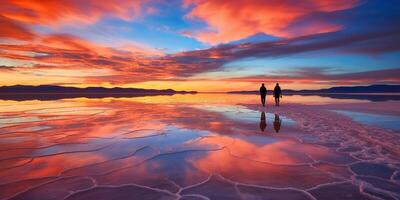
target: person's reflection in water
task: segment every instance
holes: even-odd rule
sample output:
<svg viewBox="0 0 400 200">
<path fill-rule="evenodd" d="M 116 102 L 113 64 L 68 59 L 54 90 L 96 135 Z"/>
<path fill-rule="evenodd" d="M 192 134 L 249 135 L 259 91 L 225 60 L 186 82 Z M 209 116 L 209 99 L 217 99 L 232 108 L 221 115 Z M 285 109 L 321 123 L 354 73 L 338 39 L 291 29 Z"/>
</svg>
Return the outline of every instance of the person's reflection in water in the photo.
<svg viewBox="0 0 400 200">
<path fill-rule="evenodd" d="M 266 119 L 265 112 L 261 112 L 260 122 L 259 126 L 262 132 L 264 132 L 265 129 L 267 125 L 266 123 Z"/>
<path fill-rule="evenodd" d="M 277 133 L 278 133 L 281 127 L 281 123 L 282 121 L 279 116 L 278 114 L 275 114 L 274 122 L 273 123 L 274 129 L 276 132 Z"/>
</svg>

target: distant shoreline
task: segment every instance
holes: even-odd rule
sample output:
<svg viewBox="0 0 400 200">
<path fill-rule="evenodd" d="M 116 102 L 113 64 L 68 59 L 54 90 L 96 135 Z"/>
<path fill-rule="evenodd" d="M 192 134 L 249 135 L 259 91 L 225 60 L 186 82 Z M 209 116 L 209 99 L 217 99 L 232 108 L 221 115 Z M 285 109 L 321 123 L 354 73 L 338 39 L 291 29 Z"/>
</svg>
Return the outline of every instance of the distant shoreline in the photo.
<svg viewBox="0 0 400 200">
<path fill-rule="evenodd" d="M 118 97 L 134 97 L 151 96 L 162 95 L 185 94 L 194 94 L 198 92 L 194 91 L 177 91 L 170 89 L 160 90 L 152 89 L 130 88 L 120 88 L 116 87 L 114 88 L 92 87 L 83 88 L 69 87 L 50 85 L 31 86 L 29 85 L 16 85 L 14 86 L 4 86 L 0 87 L 0 99 L 5 100 L 15 100 L 19 101 L 28 100 L 53 100 L 69 98 L 95 98 Z"/>
<path fill-rule="evenodd" d="M 283 90 L 283 94 L 286 95 L 330 95 L 328 94 L 337 95 L 388 95 L 388 96 L 392 95 L 396 96 L 400 95 L 400 92 L 396 93 L 386 92 L 376 93 L 378 92 L 372 93 L 343 93 L 345 92 L 340 93 L 328 92 L 323 93 L 315 92 L 311 93 L 295 92 L 289 92 L 285 93 Z M 243 92 L 221 92 L 223 93 L 231 94 L 235 94 L 254 95 L 259 95 L 259 94 L 258 90 L 257 92 L 247 92 L 249 93 Z M 266 93 L 272 95 L 272 92 L 268 92 Z"/>
<path fill-rule="evenodd" d="M 170 89 L 161 90 L 151 89 L 129 88 L 111 88 L 95 87 L 81 88 L 46 85 L 37 86 L 21 85 L 14 86 L 4 86 L 0 87 L 0 100 L 14 100 L 18 101 L 31 100 L 54 100 L 72 98 L 114 98 L 154 96 L 170 96 L 176 94 L 196 94 L 196 91 L 177 91 Z M 400 100 L 400 85 L 372 85 L 370 86 L 340 87 L 335 87 L 327 89 L 313 90 L 301 90 L 297 91 L 293 90 L 283 90 L 282 93 L 287 96 L 296 95 L 310 96 L 315 95 L 326 97 L 341 99 L 362 99 L 374 101 L 396 100 Z M 228 92 L 199 92 L 202 94 L 206 93 L 213 94 L 222 94 L 259 95 L 259 91 L 232 91 Z M 272 95 L 272 90 L 268 90 L 268 94 Z"/>
<path fill-rule="evenodd" d="M 400 93 L 400 85 L 370 85 L 368 86 L 346 86 L 334 87 L 325 89 L 311 90 L 295 90 L 287 89 L 282 90 L 283 95 L 284 94 L 300 94 L 304 95 L 319 94 L 383 94 L 388 93 L 395 94 Z M 237 94 L 259 94 L 259 90 L 254 90 L 252 91 L 230 91 L 226 93 Z M 268 90 L 268 94 L 272 94 L 272 90 Z"/>
<path fill-rule="evenodd" d="M 132 88 L 127 88 L 115 87 L 111 88 L 99 87 L 88 87 L 84 88 L 72 87 L 68 87 L 53 85 L 41 85 L 37 86 L 27 85 L 16 85 L 12 86 L 0 86 L 0 93 L 19 94 L 23 93 L 28 94 L 106 94 L 104 93 L 113 94 L 133 94 L 131 93 L 138 94 L 164 94 L 187 93 L 196 93 L 196 91 L 177 91 L 170 89 L 154 89 Z"/>
<path fill-rule="evenodd" d="M 19 92 L 21 93 L 0 93 L 0 100 L 13 100 L 18 101 L 35 100 L 39 100 L 43 101 L 50 100 L 68 99 L 75 98 L 87 98 L 91 99 L 98 98 L 128 98 L 135 97 L 158 96 L 171 96 L 177 94 L 190 95 L 196 93 L 23 93 Z"/>
<path fill-rule="evenodd" d="M 400 101 L 400 93 L 285 93 L 282 95 L 287 96 L 292 96 L 296 95 L 303 96 L 317 96 L 330 98 L 337 99 L 352 99 L 365 100 L 377 102 L 382 101 L 389 101 L 391 100 L 396 101 Z M 227 94 L 240 95 L 260 95 L 257 93 L 229 93 Z"/>
</svg>

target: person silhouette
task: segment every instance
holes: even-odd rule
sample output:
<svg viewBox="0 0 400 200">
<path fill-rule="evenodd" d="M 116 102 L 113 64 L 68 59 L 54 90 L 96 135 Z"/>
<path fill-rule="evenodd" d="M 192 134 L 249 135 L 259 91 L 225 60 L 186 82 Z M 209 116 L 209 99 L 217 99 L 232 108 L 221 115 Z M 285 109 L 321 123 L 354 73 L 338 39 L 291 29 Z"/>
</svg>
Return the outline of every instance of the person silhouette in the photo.
<svg viewBox="0 0 400 200">
<path fill-rule="evenodd" d="M 281 123 L 282 121 L 277 113 L 276 115 L 275 113 L 275 116 L 273 124 L 274 129 L 276 132 L 277 133 L 278 133 L 281 127 Z"/>
<path fill-rule="evenodd" d="M 280 98 L 282 98 L 282 94 L 281 89 L 278 82 L 277 84 L 276 82 L 276 85 L 273 92 L 273 95 L 275 99 L 275 106 L 279 106 L 280 104 Z"/>
<path fill-rule="evenodd" d="M 264 132 L 265 129 L 267 125 L 266 122 L 266 116 L 264 111 L 262 112 L 261 113 L 260 122 L 259 126 L 262 132 Z"/>
<path fill-rule="evenodd" d="M 266 97 L 267 93 L 267 89 L 264 85 L 264 83 L 262 83 L 262 85 L 259 90 L 260 91 L 261 101 L 262 104 L 265 108 Z"/>
</svg>

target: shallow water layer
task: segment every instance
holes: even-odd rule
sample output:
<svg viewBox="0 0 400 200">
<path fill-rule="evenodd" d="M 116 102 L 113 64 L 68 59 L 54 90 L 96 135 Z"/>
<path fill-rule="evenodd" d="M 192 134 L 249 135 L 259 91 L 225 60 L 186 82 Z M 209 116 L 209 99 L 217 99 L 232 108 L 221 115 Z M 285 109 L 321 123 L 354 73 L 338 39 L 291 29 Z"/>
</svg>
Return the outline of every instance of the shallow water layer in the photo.
<svg viewBox="0 0 400 200">
<path fill-rule="evenodd" d="M 400 129 L 385 130 L 370 124 L 366 126 L 331 110 L 339 105 L 365 107 L 377 106 L 374 102 L 352 99 L 333 99 L 328 97 L 306 96 L 291 96 L 284 99 L 282 106 L 274 108 L 269 101 L 266 108 L 258 105 L 259 97 L 252 95 L 212 94 L 199 94 L 126 98 L 111 98 L 91 99 L 81 98 L 46 101 L 0 101 L 0 199 L 212 199 L 400 199 L 400 153 L 399 134 L 392 134 Z M 384 105 L 396 107 L 399 103 L 394 101 Z"/>
<path fill-rule="evenodd" d="M 400 131 L 400 127 L 399 122 L 400 124 L 400 116 L 389 115 L 375 114 L 366 113 L 350 111 L 336 110 L 337 113 L 350 117 L 354 120 L 361 123 L 369 125 L 376 126 L 387 129 L 396 131 Z"/>
</svg>

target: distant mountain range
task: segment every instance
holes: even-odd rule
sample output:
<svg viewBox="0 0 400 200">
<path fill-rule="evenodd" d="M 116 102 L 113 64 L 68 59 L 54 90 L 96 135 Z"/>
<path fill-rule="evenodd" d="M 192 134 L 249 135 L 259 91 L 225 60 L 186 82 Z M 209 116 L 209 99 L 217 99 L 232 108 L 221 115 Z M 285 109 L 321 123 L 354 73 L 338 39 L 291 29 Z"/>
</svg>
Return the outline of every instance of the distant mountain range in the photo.
<svg viewBox="0 0 400 200">
<path fill-rule="evenodd" d="M 26 85 L 17 85 L 13 86 L 0 86 L 0 99 L 7 100 L 15 100 L 19 101 L 26 100 L 54 100 L 68 98 L 75 98 L 80 97 L 93 98 L 116 97 L 132 97 L 149 96 L 162 95 L 185 94 L 194 94 L 198 92 L 194 91 L 176 91 L 171 89 L 161 90 L 150 89 L 130 88 L 121 88 L 117 87 L 113 88 L 93 87 L 82 88 L 47 85 L 34 86 Z M 341 98 L 345 99 L 349 98 L 354 99 L 364 99 L 373 101 L 396 100 L 400 100 L 400 95 L 387 95 L 387 93 L 400 93 L 400 85 L 369 85 L 371 86 L 338 87 L 334 87 L 326 89 L 314 90 L 293 90 L 287 89 L 282 91 L 284 95 L 293 95 L 297 94 L 302 95 L 316 95 L 334 98 Z M 253 91 L 232 91 L 226 93 L 241 94 L 259 94 L 258 89 Z M 272 92 L 272 88 L 268 88 L 268 93 Z M 383 95 L 375 95 L 371 93 L 379 93 Z"/>
<path fill-rule="evenodd" d="M 147 96 L 162 95 L 185 94 L 193 94 L 197 91 L 176 91 L 171 89 L 161 90 L 151 89 L 129 88 L 122 88 L 116 87 L 112 88 L 96 87 L 79 88 L 75 87 L 67 87 L 51 85 L 42 85 L 38 86 L 24 85 L 17 85 L 13 86 L 0 86 L 0 99 L 13 100 L 31 100 L 35 99 L 40 100 L 52 100 L 66 98 L 86 97 L 89 98 L 117 97 L 130 97 Z"/>
<path fill-rule="evenodd" d="M 334 87 L 326 89 L 312 90 L 299 90 L 283 89 L 282 92 L 284 94 L 328 94 L 349 93 L 400 93 L 400 85 L 371 85 L 369 86 L 346 86 Z M 227 93 L 240 94 L 259 94 L 259 90 L 255 90 L 253 91 L 231 91 Z M 268 93 L 272 93 L 273 89 L 274 88 L 266 88 L 268 89 Z"/>
</svg>

